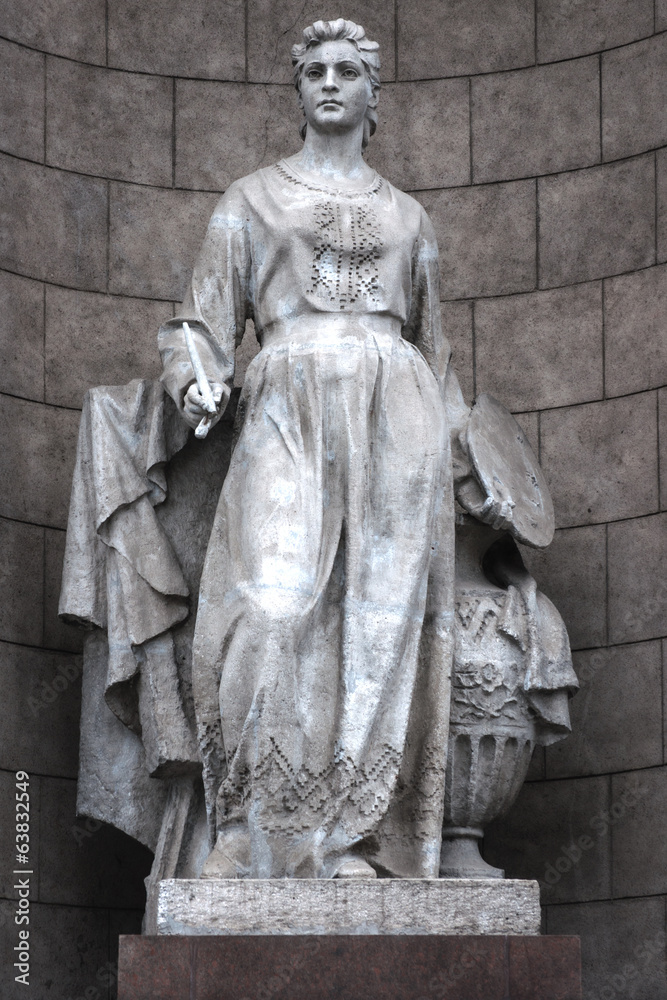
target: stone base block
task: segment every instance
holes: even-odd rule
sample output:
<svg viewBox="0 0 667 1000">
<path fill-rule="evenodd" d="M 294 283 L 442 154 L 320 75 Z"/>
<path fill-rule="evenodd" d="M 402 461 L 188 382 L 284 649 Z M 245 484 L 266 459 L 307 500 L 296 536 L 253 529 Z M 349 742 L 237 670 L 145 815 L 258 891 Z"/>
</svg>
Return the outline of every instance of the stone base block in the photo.
<svg viewBox="0 0 667 1000">
<path fill-rule="evenodd" d="M 206 936 L 120 937 L 118 1000 L 582 1000 L 579 938 L 550 936 L 327 935 L 323 936 L 252 935 Z"/>
<path fill-rule="evenodd" d="M 339 935 L 477 935 L 536 935 L 540 933 L 539 885 L 535 881 L 491 879 L 414 879 L 340 880 L 333 879 L 215 880 L 165 880 L 159 883 L 157 906 L 157 934 L 162 935 L 292 935 L 296 934 Z"/>
</svg>

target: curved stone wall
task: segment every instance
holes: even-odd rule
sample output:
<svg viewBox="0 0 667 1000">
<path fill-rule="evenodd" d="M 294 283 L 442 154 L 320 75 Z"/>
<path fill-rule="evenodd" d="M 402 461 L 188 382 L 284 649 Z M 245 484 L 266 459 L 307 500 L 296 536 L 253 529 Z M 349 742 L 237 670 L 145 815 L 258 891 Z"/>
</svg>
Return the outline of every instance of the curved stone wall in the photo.
<svg viewBox="0 0 667 1000">
<path fill-rule="evenodd" d="M 560 527 L 551 550 L 527 555 L 540 583 L 566 617 L 583 688 L 573 704 L 575 735 L 537 759 L 515 809 L 486 836 L 486 857 L 513 875 L 542 879 L 547 932 L 582 934 L 587 997 L 656 997 L 667 992 L 663 947 L 667 885 L 667 786 L 661 647 L 667 605 L 667 453 L 667 149 L 667 0 L 413 0 L 353 0 L 342 10 L 382 43 L 384 81 L 378 130 L 368 158 L 385 176 L 423 201 L 436 226 L 441 250 L 443 315 L 466 396 L 489 390 L 518 413 L 549 477 Z M 124 837 L 74 820 L 80 639 L 55 616 L 79 407 L 86 388 L 159 373 L 154 331 L 179 301 L 215 199 L 231 180 L 298 148 L 298 117 L 287 55 L 299 27 L 323 13 L 312 4 L 262 0 L 8 0 L 0 9 L 0 314 L 3 330 L 0 536 L 3 542 L 0 619 L 6 703 L 0 777 L 8 830 L 15 768 L 32 773 L 33 843 L 40 874 L 34 886 L 34 983 L 57 999 L 94 990 L 113 996 L 113 942 L 119 930 L 136 931 L 142 906 L 141 879 L 151 859 Z M 0 874 L 0 921 L 12 923 L 12 876 Z M 4 934 L 5 969 L 14 935 Z"/>
</svg>

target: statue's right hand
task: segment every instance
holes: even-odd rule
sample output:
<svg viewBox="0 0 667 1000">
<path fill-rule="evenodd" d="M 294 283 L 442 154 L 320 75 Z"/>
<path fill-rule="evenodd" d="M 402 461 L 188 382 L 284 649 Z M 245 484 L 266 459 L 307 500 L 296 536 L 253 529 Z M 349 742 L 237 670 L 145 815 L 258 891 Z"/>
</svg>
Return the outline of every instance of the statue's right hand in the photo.
<svg viewBox="0 0 667 1000">
<path fill-rule="evenodd" d="M 183 418 L 188 425 L 194 429 L 198 427 L 203 417 L 207 417 L 211 428 L 221 419 L 224 412 L 230 395 L 230 391 L 227 385 L 216 383 L 211 384 L 212 395 L 217 407 L 215 414 L 209 414 L 204 405 L 204 401 L 199 391 L 197 384 L 192 383 L 185 394 L 183 404 Z"/>
</svg>

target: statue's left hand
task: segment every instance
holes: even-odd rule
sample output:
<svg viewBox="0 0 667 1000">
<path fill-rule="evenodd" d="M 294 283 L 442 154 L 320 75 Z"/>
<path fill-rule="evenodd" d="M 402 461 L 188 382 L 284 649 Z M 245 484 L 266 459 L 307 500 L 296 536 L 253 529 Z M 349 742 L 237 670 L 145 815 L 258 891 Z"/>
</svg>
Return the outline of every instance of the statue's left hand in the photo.
<svg viewBox="0 0 667 1000">
<path fill-rule="evenodd" d="M 512 524 L 512 511 L 515 505 L 511 497 L 501 500 L 491 496 L 487 496 L 486 500 L 475 514 L 481 521 L 488 524 L 497 530 L 509 530 Z"/>
</svg>

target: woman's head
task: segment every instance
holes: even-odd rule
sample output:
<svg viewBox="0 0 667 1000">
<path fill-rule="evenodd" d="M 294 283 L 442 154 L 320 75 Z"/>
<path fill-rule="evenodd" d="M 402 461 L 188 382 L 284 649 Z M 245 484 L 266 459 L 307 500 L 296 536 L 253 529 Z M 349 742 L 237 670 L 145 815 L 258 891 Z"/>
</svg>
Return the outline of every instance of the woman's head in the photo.
<svg viewBox="0 0 667 1000">
<path fill-rule="evenodd" d="M 303 89 L 305 71 L 308 88 L 316 80 L 318 74 L 333 73 L 332 64 L 339 66 L 339 78 L 344 85 L 345 75 L 351 77 L 356 66 L 363 70 L 365 83 L 363 144 L 364 148 L 377 125 L 376 110 L 380 85 L 379 45 L 366 37 L 363 27 L 345 19 L 340 19 L 333 21 L 318 21 L 303 30 L 303 42 L 292 47 L 292 59 L 295 85 L 299 94 L 301 106 L 308 116 Z M 334 116 L 336 95 L 332 93 L 332 107 L 328 109 Z M 343 60 L 348 53 L 350 65 L 346 72 Z M 306 135 L 307 121 L 301 128 L 302 138 Z"/>
</svg>

